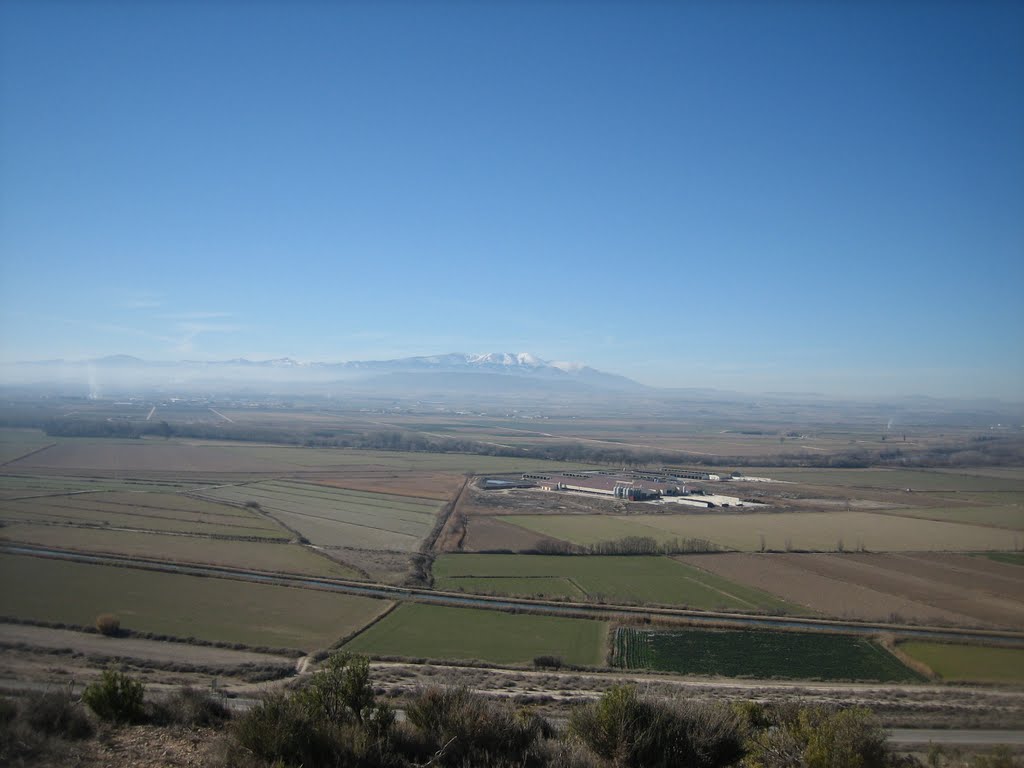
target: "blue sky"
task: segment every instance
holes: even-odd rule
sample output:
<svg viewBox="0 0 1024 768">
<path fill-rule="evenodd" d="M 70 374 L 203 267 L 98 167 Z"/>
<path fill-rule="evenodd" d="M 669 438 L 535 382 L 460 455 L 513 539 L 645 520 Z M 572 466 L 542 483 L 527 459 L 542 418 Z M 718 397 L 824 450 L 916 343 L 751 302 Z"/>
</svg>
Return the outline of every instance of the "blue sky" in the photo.
<svg viewBox="0 0 1024 768">
<path fill-rule="evenodd" d="M 155 359 L 294 358 L 331 361 L 464 351 L 529 351 L 547 359 L 576 360 L 656 385 L 867 395 L 915 393 L 1024 399 L 1024 4 L 987 2 L 747 3 L 713 3 L 127 3 L 2 3 L 0 16 L 0 360 L 82 358 L 120 353 Z"/>
</svg>

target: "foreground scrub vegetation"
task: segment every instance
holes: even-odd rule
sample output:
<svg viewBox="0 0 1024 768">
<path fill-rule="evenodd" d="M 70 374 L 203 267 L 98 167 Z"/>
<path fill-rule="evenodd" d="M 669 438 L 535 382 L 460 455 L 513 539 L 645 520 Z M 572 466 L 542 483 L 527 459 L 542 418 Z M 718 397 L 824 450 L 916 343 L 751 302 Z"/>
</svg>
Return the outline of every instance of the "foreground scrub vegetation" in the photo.
<svg viewBox="0 0 1024 768">
<path fill-rule="evenodd" d="M 94 736 L 132 723 L 210 729 L 220 735 L 201 763 L 219 768 L 317 768 L 483 767 L 658 768 L 665 766 L 765 768 L 857 768 L 922 767 L 916 759 L 892 753 L 884 730 L 867 710 L 792 706 L 766 706 L 752 702 L 713 704 L 645 697 L 632 686 L 615 687 L 597 700 L 574 708 L 563 731 L 531 711 L 508 702 L 488 699 L 465 688 L 432 687 L 419 690 L 404 707 L 405 720 L 400 722 L 393 708 L 375 697 L 366 658 L 341 652 L 330 657 L 300 690 L 268 693 L 255 707 L 231 720 L 221 702 L 207 693 L 184 689 L 157 703 L 142 701 L 143 685 L 118 672 L 110 671 L 78 700 L 68 690 L 32 695 L 19 700 L 0 699 L 0 763 L 7 765 L 46 765 L 70 762 Z M 1006 752 L 956 764 L 978 768 L 1012 768 L 1021 764 Z"/>
</svg>

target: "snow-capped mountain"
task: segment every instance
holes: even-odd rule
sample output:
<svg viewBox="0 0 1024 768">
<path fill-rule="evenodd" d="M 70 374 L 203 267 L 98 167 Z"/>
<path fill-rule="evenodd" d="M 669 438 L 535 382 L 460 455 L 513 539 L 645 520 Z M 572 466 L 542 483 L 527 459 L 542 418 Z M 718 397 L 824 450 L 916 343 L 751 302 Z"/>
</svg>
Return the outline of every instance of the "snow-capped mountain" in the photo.
<svg viewBox="0 0 1024 768">
<path fill-rule="evenodd" d="M 316 382 L 364 387 L 378 386 L 391 390 L 407 387 L 411 389 L 462 390 L 497 388 L 504 390 L 527 389 L 536 392 L 550 386 L 561 390 L 645 390 L 644 386 L 625 377 L 600 371 L 580 363 L 550 362 L 528 352 L 488 352 L 479 354 L 456 353 L 385 360 L 337 362 L 303 362 L 288 357 L 257 361 L 241 358 L 219 361 L 149 361 L 125 355 L 118 355 L 83 361 L 46 361 L 5 366 L 5 379 L 23 381 L 74 380 L 86 372 L 93 377 L 107 371 L 108 379 L 149 384 L 167 383 L 214 384 L 273 382 L 281 387 Z"/>
</svg>

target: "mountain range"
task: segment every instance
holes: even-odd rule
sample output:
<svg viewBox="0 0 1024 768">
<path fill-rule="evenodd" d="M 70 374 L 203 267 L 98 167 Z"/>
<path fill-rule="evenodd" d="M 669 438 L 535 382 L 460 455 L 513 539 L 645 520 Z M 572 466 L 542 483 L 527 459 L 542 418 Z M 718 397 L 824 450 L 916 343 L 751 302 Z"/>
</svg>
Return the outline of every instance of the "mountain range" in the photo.
<svg viewBox="0 0 1024 768">
<path fill-rule="evenodd" d="M 7 383 L 38 383 L 72 380 L 93 379 L 109 388 L 115 382 L 119 390 L 137 384 L 221 388 L 232 383 L 250 386 L 269 384 L 302 386 L 313 383 L 382 388 L 386 390 L 433 388 L 470 388 L 535 391 L 540 389 L 602 391 L 646 391 L 647 387 L 626 377 L 601 371 L 584 364 L 544 360 L 530 353 L 489 352 L 481 354 L 454 353 L 383 360 L 336 362 L 302 362 L 288 357 L 257 361 L 241 358 L 219 361 L 149 361 L 128 355 L 117 355 L 78 361 L 52 360 L 11 364 L 2 367 Z"/>
</svg>

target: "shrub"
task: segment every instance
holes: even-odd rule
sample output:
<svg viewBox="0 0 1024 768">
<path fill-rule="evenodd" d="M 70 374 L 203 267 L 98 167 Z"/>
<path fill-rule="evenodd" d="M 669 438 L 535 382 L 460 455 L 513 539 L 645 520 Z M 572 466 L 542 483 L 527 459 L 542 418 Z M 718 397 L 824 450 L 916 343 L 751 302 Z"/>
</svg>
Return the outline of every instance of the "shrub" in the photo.
<svg viewBox="0 0 1024 768">
<path fill-rule="evenodd" d="M 83 693 L 82 699 L 95 713 L 100 719 L 118 723 L 138 723 L 144 719 L 143 699 L 144 687 L 142 683 L 114 670 L 106 670 L 98 682 L 90 684 Z"/>
<path fill-rule="evenodd" d="M 507 760 L 508 764 L 521 766 L 542 764 L 537 741 L 551 729 L 542 718 L 514 711 L 510 706 L 494 703 L 462 687 L 447 688 L 433 687 L 420 693 L 406 711 L 407 719 L 420 730 L 440 756 L 435 764 L 456 766 L 469 765 L 497 765 Z"/>
<path fill-rule="evenodd" d="M 152 704 L 150 718 L 153 722 L 164 725 L 172 724 L 192 727 L 217 725 L 229 719 L 230 712 L 220 699 L 207 692 L 184 685 L 164 701 Z"/>
<path fill-rule="evenodd" d="M 533 661 L 534 666 L 538 668 L 547 668 L 558 669 L 563 666 L 563 660 L 561 657 L 552 655 L 542 655 L 534 658 Z"/>
<path fill-rule="evenodd" d="M 21 709 L 23 719 L 34 730 L 53 736 L 59 736 L 70 739 L 82 739 L 90 737 L 94 733 L 94 728 L 80 704 L 72 699 L 70 690 L 55 691 L 30 695 L 23 701 Z"/>
<path fill-rule="evenodd" d="M 570 717 L 569 732 L 588 745 L 597 755 L 618 765 L 648 767 L 685 765 L 701 768 L 730 765 L 743 755 L 743 731 L 740 717 L 727 707 L 676 703 L 640 698 L 634 687 L 620 686 L 612 689 L 597 702 L 575 710 Z"/>
<path fill-rule="evenodd" d="M 95 626 L 98 632 L 106 636 L 117 636 L 120 631 L 120 621 L 118 617 L 112 614 L 107 613 L 97 616 L 95 622 Z"/>
<path fill-rule="evenodd" d="M 238 719 L 234 724 L 233 733 L 239 744 L 255 756 L 269 762 L 298 766 L 331 765 L 337 762 L 337 745 L 308 715 L 296 698 L 280 693 L 273 693 L 268 695 L 258 704 Z"/>
<path fill-rule="evenodd" d="M 354 655 L 346 652 L 339 652 L 330 656 L 323 670 L 314 675 L 308 688 L 302 694 L 305 704 L 312 719 L 334 722 L 344 722 L 352 719 L 361 724 L 369 714 L 374 702 L 374 693 L 369 681 L 369 663 L 366 657 Z"/>
<path fill-rule="evenodd" d="M 807 768 L 882 768 L 893 764 L 893 758 L 889 751 L 885 731 L 867 709 L 847 709 L 832 711 L 821 708 L 803 708 L 776 712 L 772 725 L 756 732 L 750 740 L 748 762 L 751 768 L 781 768 L 792 765 L 801 765 Z"/>
</svg>

